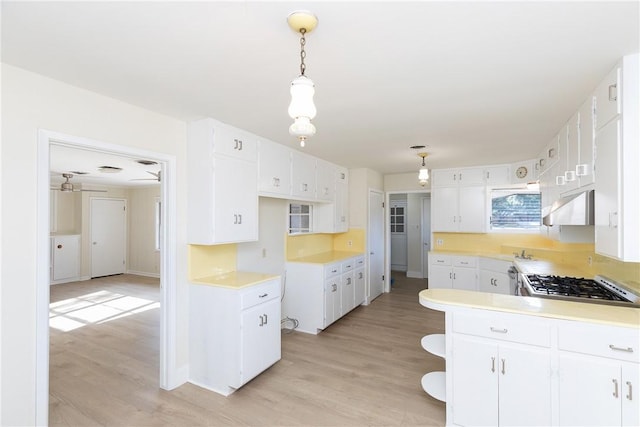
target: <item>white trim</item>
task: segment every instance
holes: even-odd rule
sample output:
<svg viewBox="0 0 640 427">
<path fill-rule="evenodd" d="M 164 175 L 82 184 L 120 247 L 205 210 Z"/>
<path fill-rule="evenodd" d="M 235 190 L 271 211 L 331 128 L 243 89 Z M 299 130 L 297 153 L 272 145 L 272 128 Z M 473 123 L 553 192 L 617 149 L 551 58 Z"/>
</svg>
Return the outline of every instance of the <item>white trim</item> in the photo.
<svg viewBox="0 0 640 427">
<path fill-rule="evenodd" d="M 172 389 L 186 382 L 188 375 L 188 367 L 176 367 L 176 321 L 176 304 L 177 224 L 176 160 L 175 156 L 97 141 L 47 130 L 38 129 L 37 157 L 36 270 L 36 386 L 35 418 L 37 425 L 48 425 L 49 387 L 49 278 L 50 259 L 49 254 L 49 209 L 49 194 L 50 180 L 49 165 L 50 143 L 76 148 L 138 158 L 146 158 L 157 161 L 161 164 L 163 177 L 161 188 L 164 221 L 160 261 L 161 295 L 160 347 L 159 386 L 164 389 Z"/>
<path fill-rule="evenodd" d="M 414 278 L 423 279 L 423 275 L 422 272 L 414 271 L 408 271 L 407 270 L 406 275 L 408 278 Z M 422 252 L 421 255 L 422 257 Z"/>
<path fill-rule="evenodd" d="M 126 272 L 126 274 L 130 274 L 139 276 L 155 278 L 160 278 L 160 274 L 158 273 L 143 272 L 141 271 L 131 270 L 127 269 Z"/>
</svg>

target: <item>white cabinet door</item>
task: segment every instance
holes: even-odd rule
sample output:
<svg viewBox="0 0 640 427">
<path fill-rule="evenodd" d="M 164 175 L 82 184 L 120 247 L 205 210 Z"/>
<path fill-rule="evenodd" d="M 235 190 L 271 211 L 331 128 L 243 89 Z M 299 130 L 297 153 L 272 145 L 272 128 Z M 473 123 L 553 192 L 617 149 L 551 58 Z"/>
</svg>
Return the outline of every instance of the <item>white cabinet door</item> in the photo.
<svg viewBox="0 0 640 427">
<path fill-rule="evenodd" d="M 340 281 L 340 276 L 334 276 L 326 280 L 324 291 L 324 323 L 323 328 L 327 327 L 340 317 L 341 306 L 340 301 L 341 296 Z"/>
<path fill-rule="evenodd" d="M 490 167 L 485 169 L 485 180 L 486 184 L 491 186 L 511 184 L 511 175 L 510 166 L 506 165 L 507 166 L 500 166 Z"/>
<path fill-rule="evenodd" d="M 561 152 L 560 155 L 564 157 L 559 160 L 565 165 L 564 176 L 565 185 L 562 190 L 564 192 L 572 191 L 579 187 L 580 182 L 576 174 L 576 166 L 578 165 L 579 149 L 579 112 L 576 112 L 569 121 L 567 125 L 566 151 Z"/>
<path fill-rule="evenodd" d="M 344 168 L 338 167 L 335 171 L 335 179 L 336 185 L 335 192 L 335 232 L 344 232 L 348 231 L 349 225 L 349 206 L 348 183 L 348 170 Z"/>
<path fill-rule="evenodd" d="M 597 253 L 617 258 L 621 257 L 619 218 L 619 210 L 620 204 L 619 195 L 620 191 L 619 170 L 621 166 L 618 157 L 620 150 L 620 120 L 613 120 L 597 132 L 596 146 L 597 148 L 595 194 L 595 247 Z"/>
<path fill-rule="evenodd" d="M 429 268 L 428 289 L 452 288 L 452 279 L 453 275 L 451 266 L 433 265 L 435 264 L 430 263 Z"/>
<path fill-rule="evenodd" d="M 458 231 L 458 189 L 455 187 L 444 187 L 442 188 L 436 188 L 432 189 L 432 232 L 453 232 Z"/>
<path fill-rule="evenodd" d="M 364 268 L 359 268 L 354 271 L 354 305 L 357 306 L 362 304 L 365 300 L 365 283 Z"/>
<path fill-rule="evenodd" d="M 316 195 L 318 200 L 329 201 L 335 201 L 336 179 L 336 166 L 328 162 L 318 159 L 316 167 Z"/>
<path fill-rule="evenodd" d="M 257 158 L 257 137 L 247 132 L 215 121 L 211 119 L 204 119 L 205 122 L 208 122 L 209 130 L 213 136 L 213 152 L 216 154 L 221 154 L 248 161 L 255 162 Z"/>
<path fill-rule="evenodd" d="M 596 89 L 595 94 L 595 108 L 597 113 L 595 119 L 595 129 L 601 129 L 615 117 L 622 113 L 621 93 L 620 80 L 622 70 L 617 65 L 599 85 Z"/>
<path fill-rule="evenodd" d="M 640 400 L 638 392 L 640 391 L 640 366 L 636 363 L 622 363 L 622 376 L 620 384 L 620 396 L 622 407 L 622 426 L 640 426 Z"/>
<path fill-rule="evenodd" d="M 578 163 L 576 167 L 576 174 L 580 181 L 580 187 L 594 183 L 594 139 L 593 116 L 593 97 L 590 96 L 582 105 L 579 112 L 579 146 Z"/>
<path fill-rule="evenodd" d="M 620 375 L 620 361 L 566 352 L 561 352 L 559 358 L 559 425 L 564 426 L 620 426 L 622 422 L 620 396 L 621 392 Z M 614 396 L 616 384 L 618 380 L 618 397 Z"/>
<path fill-rule="evenodd" d="M 453 399 L 451 403 L 453 416 L 453 424 L 464 426 L 493 426 L 498 425 L 498 377 L 499 363 L 497 352 L 497 345 L 486 340 L 454 333 L 453 340 L 453 358 L 450 371 L 452 379 Z"/>
<path fill-rule="evenodd" d="M 485 224 L 486 220 L 486 190 L 484 186 L 459 187 L 459 216 L 458 231 L 463 232 L 485 232 L 486 228 Z"/>
<path fill-rule="evenodd" d="M 341 307 L 340 316 L 345 314 L 352 310 L 355 306 L 355 283 L 353 271 L 350 271 L 341 275 Z"/>
<path fill-rule="evenodd" d="M 499 426 L 551 426 L 551 368 L 550 353 L 548 349 L 531 346 L 504 344 L 500 343 L 499 348 L 499 400 L 498 404 L 499 412 Z M 522 404 L 522 391 L 530 396 L 535 396 L 535 404 L 527 405 Z"/>
<path fill-rule="evenodd" d="M 245 310 L 241 313 L 240 350 L 240 384 L 231 386 L 237 387 L 249 381 L 281 358 L 280 333 L 280 303 L 277 298 Z"/>
<path fill-rule="evenodd" d="M 291 150 L 284 145 L 266 140 L 260 140 L 259 149 L 258 174 L 258 193 L 277 197 L 280 196 L 289 196 L 291 191 Z"/>
<path fill-rule="evenodd" d="M 314 200 L 316 197 L 316 159 L 310 156 L 292 149 L 292 196 L 305 200 Z"/>
<path fill-rule="evenodd" d="M 478 282 L 476 270 L 475 268 L 469 268 L 453 267 L 452 272 L 452 288 L 457 289 L 477 291 L 478 289 Z"/>
<path fill-rule="evenodd" d="M 224 243 L 246 241 L 255 241 L 258 237 L 258 200 L 256 186 L 256 173 L 254 164 L 228 157 L 215 157 L 214 162 L 215 186 L 215 210 L 211 221 L 214 221 L 212 241 L 216 243 Z"/>
<path fill-rule="evenodd" d="M 473 168 L 471 169 L 463 169 L 459 171 L 459 184 L 465 186 L 469 185 L 473 185 L 484 184 L 485 176 L 483 168 Z"/>
</svg>

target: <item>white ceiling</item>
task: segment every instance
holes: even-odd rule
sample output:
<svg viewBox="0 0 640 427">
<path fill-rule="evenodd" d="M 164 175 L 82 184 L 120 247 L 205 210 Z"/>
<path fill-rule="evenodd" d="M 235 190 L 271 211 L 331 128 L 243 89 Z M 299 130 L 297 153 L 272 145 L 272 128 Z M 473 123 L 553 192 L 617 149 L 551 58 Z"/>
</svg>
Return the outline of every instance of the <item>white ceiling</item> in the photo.
<svg viewBox="0 0 640 427">
<path fill-rule="evenodd" d="M 299 72 L 299 39 L 286 23 L 286 17 L 292 10 L 309 9 L 319 17 L 319 25 L 307 38 L 307 75 L 316 83 L 317 133 L 308 143 L 304 151 L 351 168 L 367 167 L 386 174 L 416 171 L 421 163 L 411 145 L 428 145 L 427 166 L 434 168 L 510 162 L 535 157 L 621 56 L 639 51 L 639 1 L 501 2 L 426 1 L 422 2 L 259 1 L 197 2 L 2 2 L 2 61 L 183 120 L 209 116 L 275 141 L 298 146 L 288 132 L 289 83 Z"/>
</svg>

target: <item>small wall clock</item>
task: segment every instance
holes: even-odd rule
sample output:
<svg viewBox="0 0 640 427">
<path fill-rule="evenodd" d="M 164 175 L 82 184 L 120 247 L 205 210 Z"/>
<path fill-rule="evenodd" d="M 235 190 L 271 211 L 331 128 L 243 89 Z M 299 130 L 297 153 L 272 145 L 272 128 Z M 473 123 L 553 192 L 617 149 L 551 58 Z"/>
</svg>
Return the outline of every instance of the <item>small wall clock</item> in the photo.
<svg viewBox="0 0 640 427">
<path fill-rule="evenodd" d="M 527 168 L 525 166 L 521 166 L 516 169 L 516 174 L 517 178 L 522 179 L 523 179 L 527 176 L 528 172 Z"/>
</svg>

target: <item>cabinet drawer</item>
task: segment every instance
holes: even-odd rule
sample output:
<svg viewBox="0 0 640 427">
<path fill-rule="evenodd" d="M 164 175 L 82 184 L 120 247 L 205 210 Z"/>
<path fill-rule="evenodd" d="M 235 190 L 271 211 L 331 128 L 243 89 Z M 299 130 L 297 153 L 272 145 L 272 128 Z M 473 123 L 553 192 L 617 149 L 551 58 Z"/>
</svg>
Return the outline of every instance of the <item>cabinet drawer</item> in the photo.
<svg viewBox="0 0 640 427">
<path fill-rule="evenodd" d="M 342 273 L 344 273 L 350 271 L 354 269 L 356 263 L 355 258 L 351 258 L 341 263 L 341 269 Z"/>
<path fill-rule="evenodd" d="M 364 256 L 359 256 L 361 257 L 357 257 L 355 262 L 356 266 L 356 268 L 364 267 L 364 265 L 365 261 Z"/>
<path fill-rule="evenodd" d="M 253 286 L 242 292 L 240 296 L 240 308 L 243 310 L 270 300 L 280 297 L 280 280 L 278 279 Z"/>
<path fill-rule="evenodd" d="M 577 324 L 574 322 L 563 322 L 559 325 L 558 338 L 558 345 L 560 350 L 569 351 L 640 363 L 640 343 L 639 330 L 634 328 L 627 328 L 590 324 Z"/>
<path fill-rule="evenodd" d="M 448 255 L 441 255 L 430 253 L 429 254 L 429 263 L 435 265 L 440 265 L 449 266 L 451 265 L 452 257 Z"/>
<path fill-rule="evenodd" d="M 327 278 L 337 275 L 341 273 L 341 267 L 340 263 L 332 263 L 334 264 L 329 264 L 324 267 L 324 277 Z"/>
<path fill-rule="evenodd" d="M 478 259 L 477 257 L 469 256 L 454 256 L 452 257 L 451 258 L 451 262 L 454 267 L 476 267 L 478 263 Z"/>
<path fill-rule="evenodd" d="M 484 316 L 476 314 L 454 313 L 453 320 L 453 332 L 478 336 L 506 341 L 535 345 L 545 347 L 550 347 L 550 326 L 547 321 L 540 319 L 529 319 L 514 315 L 508 315 L 501 313 L 489 316 Z"/>
</svg>

